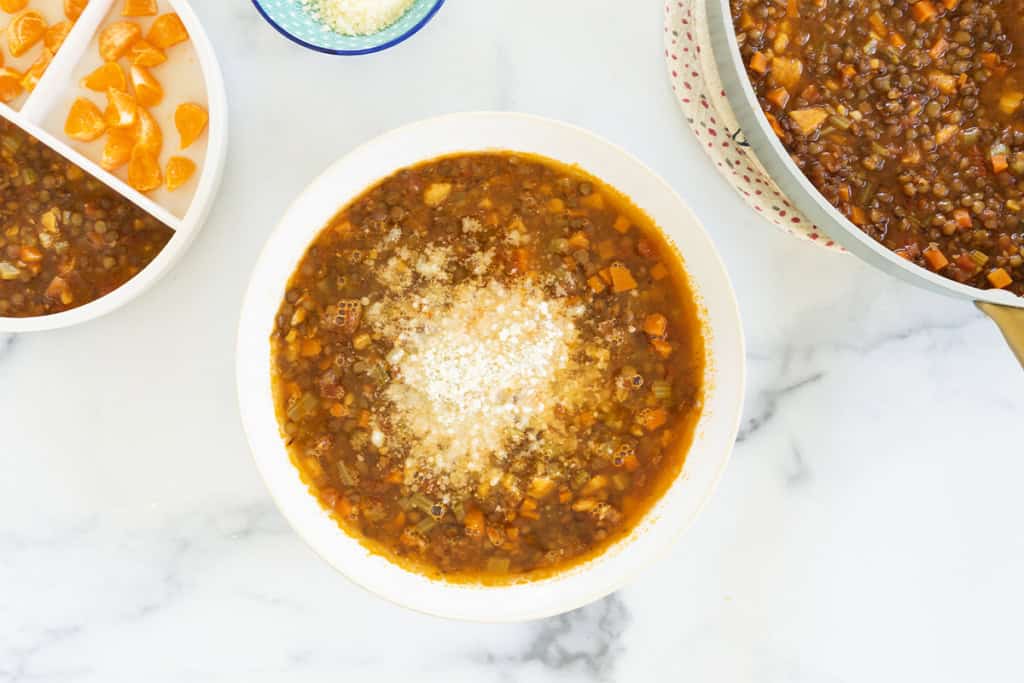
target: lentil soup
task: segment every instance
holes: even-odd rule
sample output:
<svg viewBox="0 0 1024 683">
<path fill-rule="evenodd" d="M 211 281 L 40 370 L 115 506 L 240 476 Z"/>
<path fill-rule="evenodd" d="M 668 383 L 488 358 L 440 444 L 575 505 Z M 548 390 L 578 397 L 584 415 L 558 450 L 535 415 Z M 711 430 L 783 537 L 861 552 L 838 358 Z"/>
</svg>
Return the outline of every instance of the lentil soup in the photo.
<svg viewBox="0 0 1024 683">
<path fill-rule="evenodd" d="M 578 169 L 535 156 L 505 152 L 453 155 L 399 171 L 355 199 L 318 234 L 289 281 L 271 337 L 274 398 L 283 439 L 303 481 L 344 530 L 370 550 L 410 570 L 449 581 L 500 584 L 543 578 L 593 558 L 629 533 L 680 473 L 704 402 L 705 339 L 698 309 L 679 257 L 649 218 L 617 191 Z"/>
<path fill-rule="evenodd" d="M 7 120 L 0 118 L 0 317 L 23 318 L 53 314 L 85 305 L 115 290 L 140 272 L 159 254 L 173 236 L 173 231 Z"/>
<path fill-rule="evenodd" d="M 921 0 L 915 3 L 892 0 L 729 0 L 740 50 L 763 111 L 792 158 L 823 196 L 868 235 L 907 260 L 959 282 L 982 289 L 999 288 L 1024 296 L 1024 60 L 1024 0 Z"/>
</svg>

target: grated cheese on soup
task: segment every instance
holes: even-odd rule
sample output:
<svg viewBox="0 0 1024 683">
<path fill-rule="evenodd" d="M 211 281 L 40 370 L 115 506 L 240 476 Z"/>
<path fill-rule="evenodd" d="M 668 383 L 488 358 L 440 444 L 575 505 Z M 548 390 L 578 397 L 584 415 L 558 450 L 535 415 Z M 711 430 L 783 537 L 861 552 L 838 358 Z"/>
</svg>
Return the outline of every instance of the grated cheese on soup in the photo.
<svg viewBox="0 0 1024 683">
<path fill-rule="evenodd" d="M 376 33 L 397 21 L 412 5 L 415 0 L 297 0 L 304 8 L 311 12 L 312 16 L 328 28 L 344 35 L 367 35 Z"/>
</svg>

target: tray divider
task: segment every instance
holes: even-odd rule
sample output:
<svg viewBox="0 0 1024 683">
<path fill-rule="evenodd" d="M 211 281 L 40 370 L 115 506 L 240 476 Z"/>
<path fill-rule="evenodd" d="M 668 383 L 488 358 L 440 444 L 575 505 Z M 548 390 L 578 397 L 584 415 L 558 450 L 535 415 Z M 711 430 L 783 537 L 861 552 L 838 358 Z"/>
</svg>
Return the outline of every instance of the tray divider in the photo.
<svg viewBox="0 0 1024 683">
<path fill-rule="evenodd" d="M 24 119 L 38 125 L 42 126 L 53 107 L 59 103 L 63 95 L 78 87 L 72 80 L 72 75 L 88 49 L 110 10 L 118 0 L 91 0 L 75 24 L 33 91 L 29 95 L 21 109 L 20 113 Z"/>
<path fill-rule="evenodd" d="M 162 206 L 130 186 L 118 177 L 107 171 L 91 160 L 26 117 L 22 113 L 0 106 L 0 116 L 15 124 L 62 156 L 112 189 L 133 204 L 141 208 L 176 232 L 181 228 L 182 220 Z"/>
</svg>

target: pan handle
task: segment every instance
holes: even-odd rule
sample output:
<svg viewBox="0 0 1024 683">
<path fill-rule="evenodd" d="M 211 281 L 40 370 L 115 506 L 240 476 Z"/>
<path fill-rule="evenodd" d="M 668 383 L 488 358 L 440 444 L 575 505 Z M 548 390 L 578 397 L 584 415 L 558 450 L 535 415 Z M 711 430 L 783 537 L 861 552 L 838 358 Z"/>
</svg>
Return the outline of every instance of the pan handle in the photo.
<svg viewBox="0 0 1024 683">
<path fill-rule="evenodd" d="M 975 302 L 977 307 L 994 321 L 1003 333 L 1010 347 L 1024 368 L 1024 308 L 1020 308 L 998 305 L 985 302 Z"/>
</svg>

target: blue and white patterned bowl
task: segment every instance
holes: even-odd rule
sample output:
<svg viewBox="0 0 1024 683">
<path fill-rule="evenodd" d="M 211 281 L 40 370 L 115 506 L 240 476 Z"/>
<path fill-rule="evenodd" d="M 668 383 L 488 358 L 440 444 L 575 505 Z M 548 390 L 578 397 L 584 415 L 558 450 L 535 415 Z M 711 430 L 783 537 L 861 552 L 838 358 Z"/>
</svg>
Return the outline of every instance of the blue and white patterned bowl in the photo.
<svg viewBox="0 0 1024 683">
<path fill-rule="evenodd" d="M 370 35 L 352 36 L 339 34 L 314 19 L 299 0 L 253 0 L 254 5 L 260 13 L 277 31 L 297 44 L 323 53 L 339 55 L 359 55 L 381 51 L 399 44 L 420 30 L 440 9 L 445 0 L 416 0 L 403 16 L 385 29 Z"/>
</svg>

